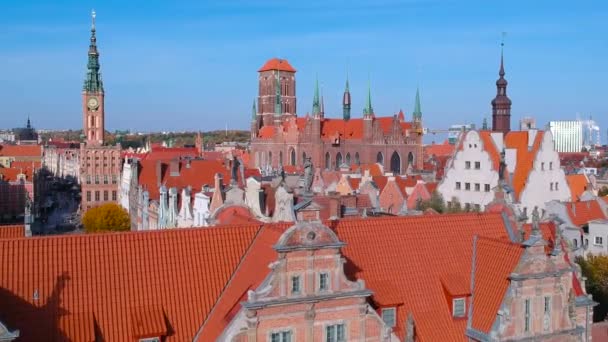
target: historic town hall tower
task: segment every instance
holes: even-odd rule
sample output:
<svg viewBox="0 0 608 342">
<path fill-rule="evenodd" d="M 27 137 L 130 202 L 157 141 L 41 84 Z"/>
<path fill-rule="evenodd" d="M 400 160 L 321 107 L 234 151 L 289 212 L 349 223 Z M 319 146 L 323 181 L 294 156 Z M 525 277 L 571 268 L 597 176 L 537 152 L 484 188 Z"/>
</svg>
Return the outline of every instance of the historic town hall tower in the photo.
<svg viewBox="0 0 608 342">
<path fill-rule="evenodd" d="M 101 77 L 99 59 L 99 54 L 96 43 L 95 12 L 92 12 L 92 22 L 90 43 L 88 53 L 87 74 L 84 82 L 82 98 L 83 102 L 83 134 L 85 135 L 87 145 L 102 145 L 104 138 L 104 94 L 103 83 Z"/>
<path fill-rule="evenodd" d="M 90 43 L 88 53 L 87 72 L 83 86 L 82 97 L 83 119 L 83 133 L 85 142 L 81 144 L 80 159 L 80 178 L 82 193 L 81 210 L 84 211 L 104 203 L 117 201 L 118 185 L 121 164 L 120 145 L 110 146 L 104 144 L 105 126 L 104 89 L 100 71 L 99 54 L 97 47 L 95 21 L 96 15 L 93 10 Z"/>
</svg>

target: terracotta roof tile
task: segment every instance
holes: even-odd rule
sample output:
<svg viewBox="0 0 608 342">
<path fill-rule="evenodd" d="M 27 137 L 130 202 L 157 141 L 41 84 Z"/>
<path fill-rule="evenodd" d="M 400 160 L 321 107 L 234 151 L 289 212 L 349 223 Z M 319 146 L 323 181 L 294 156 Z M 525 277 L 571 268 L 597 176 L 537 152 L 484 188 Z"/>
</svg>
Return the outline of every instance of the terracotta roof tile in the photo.
<svg viewBox="0 0 608 342">
<path fill-rule="evenodd" d="M 544 135 L 544 131 L 539 131 L 537 132 L 531 149 L 528 149 L 528 145 L 529 131 L 512 131 L 507 133 L 505 139 L 505 147 L 516 149 L 517 157 L 517 165 L 514 172 L 512 181 L 515 195 L 518 201 L 522 190 L 525 186 L 528 176 L 533 167 L 533 162 L 538 151 Z"/>
<path fill-rule="evenodd" d="M 149 307 L 137 307 L 131 308 L 131 323 L 133 330 L 133 336 L 137 338 L 155 337 L 167 335 L 167 328 L 164 321 L 164 314 L 162 309 L 157 306 L 153 306 Z"/>
<path fill-rule="evenodd" d="M 293 72 L 295 73 L 296 71 L 289 63 L 286 59 L 273 58 L 269 60 L 257 71 L 260 72 L 272 70 L 277 70 L 282 71 Z"/>
<path fill-rule="evenodd" d="M 42 157 L 42 145 L 11 145 L 5 144 L 0 146 L 0 156 L 21 157 Z"/>
<path fill-rule="evenodd" d="M 482 141 L 484 150 L 489 154 L 492 161 L 492 165 L 494 170 L 498 171 L 500 162 L 500 152 L 497 150 L 493 140 L 492 139 L 490 131 L 479 131 L 480 137 Z"/>
<path fill-rule="evenodd" d="M 241 226 L 235 227 L 222 227 L 85 235 L 73 235 L 0 240 L 0 307 L 0 320 L 10 327 L 21 331 L 21 341 L 59 340 L 61 335 L 73 332 L 60 330 L 54 322 L 60 316 L 69 313 L 93 314 L 99 331 L 107 341 L 131 341 L 135 330 L 131 318 L 132 308 L 160 306 L 173 333 L 165 340 L 170 341 L 191 340 L 217 300 L 259 230 L 257 225 Z M 67 336 L 68 340 L 80 341 L 79 335 Z M 32 322 L 36 322 L 36 328 L 32 330 Z"/>
<path fill-rule="evenodd" d="M 433 144 L 424 146 L 424 155 L 428 157 L 433 156 L 431 155 L 440 156 L 451 156 L 453 153 L 455 149 L 455 145 L 449 144 L 446 140 L 444 143 L 440 144 Z"/>
<path fill-rule="evenodd" d="M 24 237 L 25 235 L 25 229 L 24 225 L 3 225 L 1 226 L 0 227 L 0 239 L 11 239 L 15 238 Z"/>
<path fill-rule="evenodd" d="M 489 332 L 493 324 L 510 282 L 508 277 L 515 268 L 519 261 L 524 249 L 521 245 L 510 243 L 503 240 L 502 241 L 480 237 L 476 240 L 474 266 L 474 278 L 472 304 L 472 327 L 483 332 Z"/>
<path fill-rule="evenodd" d="M 599 203 L 595 200 L 588 200 L 590 201 L 569 202 L 565 203 L 566 210 L 573 224 L 580 226 L 587 224 L 589 221 L 599 219 L 606 219 L 606 216 L 603 211 Z"/>
<path fill-rule="evenodd" d="M 589 182 L 585 174 L 572 174 L 570 175 L 566 175 L 566 179 L 571 192 L 571 196 L 572 200 L 576 201 L 580 200 L 580 197 L 587 189 Z"/>
<path fill-rule="evenodd" d="M 31 182 L 32 180 L 32 174 L 33 170 L 30 168 L 12 168 L 14 167 L 8 168 L 4 168 L 0 167 L 0 174 L 2 175 L 2 179 L 7 182 L 15 182 L 17 181 L 20 174 L 24 174 L 25 176 L 25 180 Z"/>
</svg>

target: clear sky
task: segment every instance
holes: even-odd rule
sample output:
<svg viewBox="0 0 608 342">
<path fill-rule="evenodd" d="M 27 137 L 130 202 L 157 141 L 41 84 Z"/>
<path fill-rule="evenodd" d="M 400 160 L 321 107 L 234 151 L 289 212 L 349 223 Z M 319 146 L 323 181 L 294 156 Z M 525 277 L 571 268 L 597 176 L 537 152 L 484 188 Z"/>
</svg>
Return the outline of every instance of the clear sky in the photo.
<svg viewBox="0 0 608 342">
<path fill-rule="evenodd" d="M 425 0 L 306 0 L 221 0 L 139 1 L 28 0 L 24 1 L 1 1 L 0 10 L 0 127 L 22 126 L 28 114 L 37 128 L 79 128 L 81 124 L 81 89 L 85 71 L 92 7 L 97 11 L 98 44 L 106 94 L 106 120 L 108 129 L 157 130 L 207 130 L 227 127 L 249 129 L 251 102 L 257 94 L 257 69 L 268 59 L 276 56 L 288 59 L 297 70 L 298 115 L 310 112 L 315 74 L 323 86 L 327 116 L 339 116 L 345 79 L 348 70 L 353 100 L 353 116 L 361 116 L 368 77 L 371 81 L 373 106 L 377 115 L 390 115 L 402 108 L 408 119 L 412 110 L 416 86 L 420 84 L 424 125 L 431 128 L 445 128 L 452 124 L 471 122 L 480 124 L 484 116 L 490 117 L 499 63 L 501 32 L 505 31 L 505 64 L 510 96 L 513 102 L 512 126 L 516 126 L 520 116 L 533 115 L 542 126 L 550 119 L 575 119 L 578 112 L 583 118 L 591 115 L 600 122 L 604 137 L 608 124 L 608 107 L 605 99 L 608 74 L 608 5 L 606 1 L 514 0 L 507 1 Z"/>
</svg>

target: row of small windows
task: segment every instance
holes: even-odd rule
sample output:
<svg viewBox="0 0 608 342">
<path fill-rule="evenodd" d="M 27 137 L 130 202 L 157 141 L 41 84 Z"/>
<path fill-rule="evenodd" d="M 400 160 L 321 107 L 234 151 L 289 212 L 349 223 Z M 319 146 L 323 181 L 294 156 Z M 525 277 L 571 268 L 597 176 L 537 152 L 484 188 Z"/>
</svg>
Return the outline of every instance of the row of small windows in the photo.
<svg viewBox="0 0 608 342">
<path fill-rule="evenodd" d="M 329 290 L 329 273 L 325 272 L 318 273 L 318 291 L 323 292 Z M 301 293 L 301 279 L 300 275 L 295 275 L 291 277 L 291 294 L 297 295 Z"/>
<path fill-rule="evenodd" d="M 533 320 L 533 311 L 531 305 L 531 299 L 529 298 L 524 300 L 524 332 L 530 332 L 532 320 Z M 552 297 L 546 295 L 543 299 L 543 313 L 544 319 L 542 321 L 551 322 L 551 319 Z M 544 327 L 545 332 L 550 330 L 550 324 L 546 324 Z"/>
<path fill-rule="evenodd" d="M 558 191 L 559 189 L 558 184 L 560 183 L 556 182 L 551 182 L 550 185 L 550 191 Z"/>
<path fill-rule="evenodd" d="M 469 191 L 471 191 L 471 183 L 465 181 L 464 186 L 464 190 Z M 474 183 L 474 191 L 478 191 L 477 192 L 481 191 L 481 184 L 479 183 Z M 491 189 L 490 184 L 485 183 L 487 184 L 484 184 L 484 192 L 490 192 Z M 461 190 L 462 188 L 462 183 L 460 182 L 456 182 L 455 185 L 455 189 L 457 190 Z"/>
<path fill-rule="evenodd" d="M 346 342 L 346 331 L 344 323 L 337 324 L 329 325 L 325 327 L 325 342 Z M 283 330 L 281 331 L 277 331 L 271 332 L 269 338 L 269 342 L 290 342 L 294 341 L 293 334 L 292 330 Z"/>
<path fill-rule="evenodd" d="M 101 199 L 100 200 L 101 191 L 97 191 L 91 192 L 93 191 L 87 191 L 86 194 L 86 198 L 88 202 L 92 201 L 92 195 L 94 195 L 95 201 L 100 201 Z M 103 193 L 103 201 L 109 201 L 109 197 L 110 193 L 108 190 L 104 190 Z M 112 192 L 111 190 L 111 200 L 113 201 L 117 201 L 117 191 L 113 190 Z"/>
<path fill-rule="evenodd" d="M 118 176 L 116 175 L 112 175 L 111 178 L 107 175 L 103 175 L 103 184 L 110 184 L 109 182 L 111 181 L 111 185 L 112 184 L 117 184 L 118 180 Z M 94 179 L 91 175 L 87 175 L 86 178 L 86 184 L 93 184 L 92 182 L 94 181 L 94 185 L 95 184 L 100 184 L 100 176 L 95 174 Z"/>
<path fill-rule="evenodd" d="M 545 169 L 545 162 L 541 162 L 541 170 L 544 171 Z M 549 170 L 553 170 L 553 162 L 549 162 Z"/>
<path fill-rule="evenodd" d="M 479 161 L 475 161 L 474 164 L 474 166 L 476 170 L 480 170 L 480 163 Z M 469 161 L 465 161 L 465 169 L 471 169 L 471 162 Z"/>
<path fill-rule="evenodd" d="M 335 169 L 339 169 L 343 162 L 343 158 L 342 153 L 338 152 L 336 155 L 335 160 Z M 325 169 L 327 169 L 328 170 L 332 168 L 331 157 L 329 152 L 327 152 L 325 156 Z M 347 153 L 344 160 L 344 163 L 349 166 L 351 165 L 351 154 Z M 356 152 L 354 156 L 354 162 L 356 165 L 360 165 L 360 158 L 358 152 Z"/>
</svg>

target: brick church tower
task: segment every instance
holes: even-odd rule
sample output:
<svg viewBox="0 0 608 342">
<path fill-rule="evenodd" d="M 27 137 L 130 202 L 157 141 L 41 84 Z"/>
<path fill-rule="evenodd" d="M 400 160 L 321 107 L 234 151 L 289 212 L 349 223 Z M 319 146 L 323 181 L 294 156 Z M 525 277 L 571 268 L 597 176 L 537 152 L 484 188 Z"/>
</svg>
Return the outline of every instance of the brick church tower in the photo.
<svg viewBox="0 0 608 342">
<path fill-rule="evenodd" d="M 85 211 L 93 207 L 109 202 L 117 202 L 118 185 L 121 163 L 120 145 L 110 146 L 104 145 L 105 127 L 104 90 L 100 72 L 99 53 L 97 49 L 95 19 L 97 14 L 93 11 L 90 43 L 88 53 L 87 72 L 84 83 L 82 93 L 83 123 L 83 133 L 86 141 L 81 145 L 80 156 L 80 178 L 82 193 L 81 210 Z"/>
<path fill-rule="evenodd" d="M 496 82 L 497 90 L 497 95 L 492 101 L 492 130 L 495 131 L 502 132 L 505 134 L 510 131 L 511 101 L 506 94 L 508 81 L 503 77 L 505 76 L 503 57 L 503 52 L 501 47 L 501 58 L 499 74 L 499 78 Z"/>
<path fill-rule="evenodd" d="M 83 108 L 83 134 L 85 135 L 87 145 L 102 145 L 104 140 L 105 119 L 104 116 L 104 94 L 103 83 L 101 77 L 99 59 L 99 54 L 96 43 L 95 13 L 93 10 L 92 17 L 91 37 L 88 54 L 87 73 L 84 83 L 82 96 Z"/>
<path fill-rule="evenodd" d="M 265 126 L 270 126 L 275 123 L 275 119 L 282 122 L 289 118 L 296 116 L 296 91 L 295 76 L 296 70 L 284 59 L 273 58 L 258 70 L 259 74 L 259 87 L 257 121 L 258 128 Z"/>
</svg>

